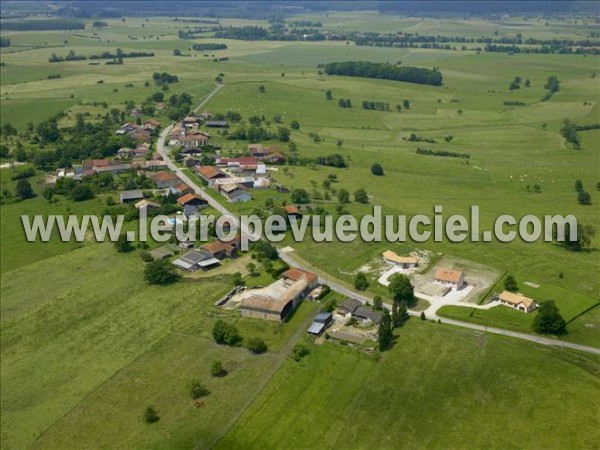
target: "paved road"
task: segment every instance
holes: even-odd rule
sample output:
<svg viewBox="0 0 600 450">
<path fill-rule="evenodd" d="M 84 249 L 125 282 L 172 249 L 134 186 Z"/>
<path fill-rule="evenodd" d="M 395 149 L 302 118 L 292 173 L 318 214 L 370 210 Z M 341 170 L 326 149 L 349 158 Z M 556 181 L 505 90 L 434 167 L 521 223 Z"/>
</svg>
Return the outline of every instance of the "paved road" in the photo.
<svg viewBox="0 0 600 450">
<path fill-rule="evenodd" d="M 431 320 L 438 320 L 443 323 L 473 330 L 507 336 L 549 346 L 568 348 L 588 353 L 600 355 L 600 349 L 596 348 L 539 336 L 469 323 L 440 317 L 435 314 L 426 316 Z M 205 190 L 201 188 L 172 162 L 165 147 L 165 140 L 171 130 L 172 125 L 163 130 L 157 142 L 157 150 L 169 168 L 179 176 L 185 183 L 194 188 L 195 192 L 207 200 L 209 205 L 224 215 L 232 217 L 239 226 L 239 219 Z M 372 302 L 372 298 L 349 287 L 340 281 L 329 275 L 323 276 L 321 272 L 318 282 L 328 284 L 331 289 L 346 296 L 355 298 L 363 303 Z M 291 266 L 311 270 L 315 270 L 304 263 L 296 260 L 291 252 L 279 251 L 280 258 Z M 224 85 L 219 84 L 205 98 L 194 111 L 200 110 Z M 412 316 L 421 316 L 419 311 L 408 311 Z M 390 310 L 392 305 L 383 304 Z M 248 233 L 248 229 L 241 232 Z"/>
<path fill-rule="evenodd" d="M 171 159 L 167 149 L 165 143 L 174 125 L 170 125 L 162 130 L 162 131 L 157 142 L 157 152 L 167 164 L 167 167 L 171 170 L 188 185 L 193 188 L 195 192 L 205 198 L 211 207 L 212 207 L 224 215 L 232 216 L 237 223 L 239 223 L 237 217 L 230 212 L 205 190 L 199 186 L 179 168 L 175 164 Z M 217 84 L 214 90 L 207 95 L 194 111 L 195 112 L 202 108 L 224 85 L 220 84 Z"/>
</svg>

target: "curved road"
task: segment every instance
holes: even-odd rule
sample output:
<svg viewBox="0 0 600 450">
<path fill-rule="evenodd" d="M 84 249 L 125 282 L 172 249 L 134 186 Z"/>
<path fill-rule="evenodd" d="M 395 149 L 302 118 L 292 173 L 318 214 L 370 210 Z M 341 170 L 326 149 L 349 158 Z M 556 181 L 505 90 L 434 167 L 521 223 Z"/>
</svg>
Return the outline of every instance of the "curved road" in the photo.
<svg viewBox="0 0 600 450">
<path fill-rule="evenodd" d="M 440 317 L 435 314 L 430 315 L 426 318 L 451 325 L 482 332 L 487 332 L 529 341 L 543 345 L 567 348 L 589 353 L 600 355 L 600 349 L 593 347 L 547 338 L 540 336 L 523 333 L 497 328 L 484 326 Z M 165 147 L 165 141 L 173 126 L 171 125 L 162 131 L 157 142 L 157 153 L 161 155 L 167 166 L 171 170 L 188 185 L 194 189 L 196 193 L 206 199 L 209 205 L 224 215 L 230 216 L 239 226 L 239 219 L 205 190 L 199 186 L 172 162 Z M 372 298 L 346 286 L 340 281 L 328 275 L 324 277 L 319 275 L 319 283 L 328 284 L 331 289 L 343 295 L 357 299 L 363 303 L 372 302 Z M 300 263 L 294 259 L 290 252 L 279 251 L 280 258 L 290 266 L 311 270 L 306 264 Z M 224 85 L 219 83 L 203 100 L 193 111 L 197 111 L 207 104 L 210 100 Z M 412 316 L 420 316 L 421 312 L 409 311 Z M 385 304 L 384 306 L 391 310 L 391 305 Z M 247 229 L 241 231 L 250 234 Z"/>
</svg>

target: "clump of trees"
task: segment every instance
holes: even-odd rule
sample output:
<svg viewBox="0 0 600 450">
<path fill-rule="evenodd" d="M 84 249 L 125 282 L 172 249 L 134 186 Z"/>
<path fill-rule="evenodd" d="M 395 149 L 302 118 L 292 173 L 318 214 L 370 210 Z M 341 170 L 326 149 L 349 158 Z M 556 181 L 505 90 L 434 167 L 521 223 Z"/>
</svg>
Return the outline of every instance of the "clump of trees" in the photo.
<svg viewBox="0 0 600 450">
<path fill-rule="evenodd" d="M 392 65 L 387 63 L 380 63 L 357 61 L 347 61 L 345 62 L 334 62 L 325 64 L 324 69 L 326 74 L 331 75 L 337 75 L 372 78 L 385 79 L 438 86 L 442 85 L 443 80 L 443 76 L 438 70 L 405 66 Z"/>
<path fill-rule="evenodd" d="M 567 249 L 573 251 L 582 251 L 590 246 L 596 233 L 596 229 L 590 225 L 582 225 L 581 223 L 577 223 L 577 231 L 576 236 L 572 240 L 570 234 L 571 225 L 567 223 L 564 229 L 565 236 L 563 241 L 558 241 L 557 230 L 553 230 L 554 239 L 561 245 Z"/>
<path fill-rule="evenodd" d="M 144 271 L 144 279 L 148 284 L 159 285 L 166 285 L 171 284 L 179 280 L 180 276 L 173 265 L 168 260 L 157 260 L 147 264 Z"/>
<path fill-rule="evenodd" d="M 338 104 L 340 107 L 345 108 L 352 108 L 352 104 L 350 99 L 339 99 Z"/>
<path fill-rule="evenodd" d="M 320 156 L 315 159 L 316 163 L 321 165 L 334 167 L 343 168 L 347 167 L 347 164 L 344 158 L 341 154 L 330 154 L 332 155 Z"/>
<path fill-rule="evenodd" d="M 232 324 L 228 323 L 223 320 L 219 319 L 214 323 L 211 334 L 213 338 L 217 344 L 224 345 L 234 346 L 238 344 L 242 339 L 237 328 Z"/>
<path fill-rule="evenodd" d="M 436 143 L 436 140 L 432 138 L 428 138 L 420 136 L 414 133 L 411 133 L 407 140 L 411 142 L 421 142 Z"/>
<path fill-rule="evenodd" d="M 533 322 L 533 332 L 544 334 L 563 335 L 567 332 L 566 326 L 566 322 L 560 313 L 558 308 L 553 300 L 548 300 L 541 303 Z"/>
<path fill-rule="evenodd" d="M 199 44 L 194 44 L 192 45 L 192 49 L 196 51 L 206 51 L 223 50 L 228 48 L 227 44 L 223 43 L 203 43 Z"/>
<path fill-rule="evenodd" d="M 442 150 L 433 150 L 429 149 L 417 148 L 416 151 L 417 154 L 426 155 L 445 157 L 453 157 L 458 158 L 469 159 L 471 154 L 450 151 Z"/>
<path fill-rule="evenodd" d="M 565 139 L 569 143 L 576 149 L 580 149 L 580 140 L 577 131 L 577 125 L 567 118 L 563 119 L 563 124 L 561 128 L 561 134 Z"/>
<path fill-rule="evenodd" d="M 152 77 L 156 84 L 159 85 L 170 84 L 175 83 L 179 81 L 178 76 L 170 74 L 171 73 L 166 72 L 158 73 L 159 72 L 154 72 Z"/>
<path fill-rule="evenodd" d="M 509 86 L 509 90 L 513 90 L 520 89 L 521 86 L 520 85 L 522 81 L 522 80 L 520 76 L 516 76 L 510 84 Z"/>
<path fill-rule="evenodd" d="M 15 192 L 15 196 L 20 199 L 23 200 L 35 197 L 35 194 L 31 185 L 27 179 L 19 179 L 16 185 Z"/>
<path fill-rule="evenodd" d="M 556 76 L 551 76 L 546 80 L 548 81 L 544 84 L 544 88 L 548 91 L 544 96 L 541 101 L 546 101 L 550 99 L 554 94 L 554 93 L 559 91 L 560 89 L 560 82 Z"/>
<path fill-rule="evenodd" d="M 369 202 L 369 200 L 368 195 L 365 189 L 361 188 L 360 188 L 354 192 L 354 201 L 358 203 L 363 203 L 365 204 Z"/>
<path fill-rule="evenodd" d="M 390 109 L 390 105 L 388 102 L 363 100 L 362 105 L 363 109 L 372 110 L 385 111 L 389 111 Z"/>
<path fill-rule="evenodd" d="M 310 202 L 310 196 L 308 192 L 304 189 L 302 188 L 297 188 L 292 191 L 291 195 L 291 199 L 293 203 L 301 204 L 305 204 Z"/>
</svg>

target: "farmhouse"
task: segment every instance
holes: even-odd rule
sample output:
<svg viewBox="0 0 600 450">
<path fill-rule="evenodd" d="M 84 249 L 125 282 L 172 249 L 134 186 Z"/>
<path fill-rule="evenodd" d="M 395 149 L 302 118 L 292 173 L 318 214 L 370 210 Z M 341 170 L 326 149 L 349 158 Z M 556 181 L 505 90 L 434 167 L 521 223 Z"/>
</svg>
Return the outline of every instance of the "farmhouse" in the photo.
<svg viewBox="0 0 600 450">
<path fill-rule="evenodd" d="M 383 257 L 385 261 L 396 266 L 400 267 L 404 269 L 409 269 L 417 267 L 418 263 L 417 258 L 413 257 L 400 256 L 390 250 L 388 250 L 383 253 Z"/>
<path fill-rule="evenodd" d="M 265 288 L 253 290 L 251 295 L 242 299 L 240 306 L 241 316 L 257 318 L 281 322 L 296 308 L 305 294 L 313 289 L 318 284 L 318 277 L 312 273 L 298 269 L 290 269 L 282 274 L 282 278 Z"/>
<path fill-rule="evenodd" d="M 156 183 L 157 188 L 169 188 L 176 185 L 180 183 L 181 181 L 177 176 L 172 173 L 168 171 L 159 171 L 149 177 Z"/>
<path fill-rule="evenodd" d="M 453 269 L 443 268 L 439 267 L 436 271 L 435 276 L 435 281 L 440 283 L 451 287 L 456 290 L 460 290 L 465 286 L 464 275 L 463 271 Z"/>
<path fill-rule="evenodd" d="M 192 250 L 172 262 L 174 265 L 183 270 L 190 271 L 195 271 L 199 269 L 207 269 L 215 265 L 220 264 L 220 261 L 207 252 L 201 250 L 201 251 Z"/>
<path fill-rule="evenodd" d="M 262 158 L 263 162 L 274 164 L 281 164 L 285 163 L 286 160 L 284 155 L 280 152 L 274 152 Z"/>
<path fill-rule="evenodd" d="M 150 145 L 148 143 L 144 143 L 139 145 L 134 149 L 126 147 L 121 148 L 117 151 L 117 155 L 121 158 L 145 158 L 149 150 Z"/>
<path fill-rule="evenodd" d="M 207 206 L 208 202 L 197 194 L 193 193 L 188 193 L 177 199 L 177 203 L 184 208 L 184 215 L 188 216 Z"/>
<path fill-rule="evenodd" d="M 245 171 L 256 171 L 257 167 L 259 163 L 259 159 L 254 157 L 241 157 L 237 158 L 219 157 L 216 161 L 217 166 L 225 167 L 236 170 Z"/>
<path fill-rule="evenodd" d="M 196 171 L 199 177 L 200 177 L 208 183 L 214 180 L 221 178 L 226 178 L 229 176 L 219 169 L 212 166 L 197 166 Z"/>
<path fill-rule="evenodd" d="M 151 129 L 155 129 L 159 127 L 160 126 L 160 122 L 158 120 L 154 119 L 147 119 L 149 120 L 145 120 L 143 123 L 144 126 Z"/>
<path fill-rule="evenodd" d="M 248 144 L 248 150 L 251 156 L 260 159 L 262 159 L 270 155 L 281 151 L 278 147 L 273 147 L 265 146 L 262 144 L 256 143 L 258 144 Z"/>
<path fill-rule="evenodd" d="M 211 254 L 215 258 L 221 260 L 227 257 L 232 258 L 237 257 L 237 251 L 236 247 L 229 243 L 217 240 L 217 241 L 203 245 L 201 249 Z"/>
<path fill-rule="evenodd" d="M 537 303 L 532 299 L 522 295 L 522 294 L 510 292 L 511 291 L 504 291 L 497 296 L 497 297 L 501 304 L 522 312 L 527 313 L 532 311 L 538 307 Z"/>
<path fill-rule="evenodd" d="M 191 148 L 195 147 L 204 146 L 207 144 L 209 139 L 208 136 L 202 133 L 192 133 L 194 134 L 189 134 L 179 137 L 176 141 L 185 148 Z"/>
<path fill-rule="evenodd" d="M 337 306 L 336 313 L 346 316 L 351 316 L 357 308 L 363 304 L 359 300 L 351 298 L 349 298 Z"/>
<path fill-rule="evenodd" d="M 170 188 L 170 190 L 173 194 L 178 195 L 183 195 L 187 194 L 195 192 L 193 191 L 195 190 L 188 185 L 184 183 L 178 183 Z"/>
<path fill-rule="evenodd" d="M 376 324 L 380 323 L 382 316 L 382 312 L 372 310 L 364 306 L 360 306 L 353 312 L 353 317 L 360 319 L 364 322 Z"/>
</svg>

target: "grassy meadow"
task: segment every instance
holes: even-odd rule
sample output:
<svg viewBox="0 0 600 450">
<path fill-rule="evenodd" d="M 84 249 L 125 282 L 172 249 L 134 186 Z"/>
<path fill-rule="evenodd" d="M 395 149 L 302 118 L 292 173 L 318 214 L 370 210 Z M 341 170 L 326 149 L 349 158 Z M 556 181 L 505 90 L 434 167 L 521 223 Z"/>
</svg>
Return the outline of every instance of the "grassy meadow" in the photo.
<svg viewBox="0 0 600 450">
<path fill-rule="evenodd" d="M 491 445 L 500 448 L 596 448 L 598 439 L 597 420 L 598 397 L 590 394 L 598 391 L 598 359 L 573 353 L 557 351 L 492 335 L 457 330 L 429 322 L 411 321 L 399 333 L 395 346 L 379 360 L 349 348 L 329 343 L 311 346 L 311 353 L 300 362 L 289 359 L 267 387 L 216 448 L 361 448 L 486 448 Z"/>
<path fill-rule="evenodd" d="M 232 287 L 231 275 L 196 278 L 161 288 L 144 284 L 140 250 L 121 255 L 108 243 L 26 243 L 21 225 L 21 214 L 99 214 L 106 206 L 105 197 L 75 203 L 59 196 L 54 204 L 42 198 L 45 175 L 40 170 L 30 181 L 38 197 L 0 206 L 1 363 L 1 446 L 6 449 L 83 447 L 205 448 L 217 443 L 217 448 L 397 447 L 426 448 L 529 448 L 598 448 L 597 422 L 599 361 L 595 357 L 424 322 L 409 321 L 389 353 L 369 355 L 330 342 L 310 346 L 311 353 L 299 363 L 286 356 L 319 306 L 305 301 L 286 324 L 266 323 L 214 308 L 213 303 Z M 577 55 L 504 54 L 469 51 L 360 47 L 344 41 L 304 42 L 222 40 L 207 34 L 201 39 L 180 40 L 176 33 L 186 25 L 161 17 L 129 18 L 109 21 L 107 28 L 69 31 L 2 32 L 12 45 L 1 49 L 0 123 L 11 123 L 21 132 L 64 110 L 61 126 L 72 126 L 76 113 L 91 113 L 92 120 L 129 100 L 138 103 L 161 89 L 151 82 L 153 72 L 168 72 L 180 78 L 165 94 L 189 92 L 197 105 L 214 87 L 215 76 L 224 73 L 224 86 L 203 109 L 213 113 L 237 111 L 244 117 L 282 115 L 284 127 L 297 119 L 301 128 L 290 133 L 301 158 L 341 153 L 349 164 L 344 170 L 314 165 L 278 167 L 271 176 L 286 186 L 326 194 L 321 184 L 331 172 L 337 174 L 336 190 L 366 188 L 371 204 L 348 203 L 344 209 L 358 217 L 371 213 L 372 205 L 381 205 L 384 214 L 433 214 L 434 205 L 443 205 L 444 215 L 468 214 L 470 205 L 480 205 L 481 229 L 490 229 L 497 215 L 575 214 L 581 223 L 598 226 L 600 214 L 600 130 L 580 132 L 582 150 L 574 150 L 559 133 L 564 117 L 582 125 L 599 122 L 598 57 Z M 315 268 L 350 283 L 359 267 L 379 261 L 381 252 L 389 248 L 402 254 L 419 249 L 471 261 L 515 276 L 523 292 L 537 300 L 554 299 L 568 322 L 569 341 L 598 347 L 600 323 L 599 233 L 588 251 L 573 254 L 552 243 L 488 242 L 325 243 L 284 241 Z M 486 35 L 584 38 L 595 28 L 582 21 L 508 17 L 497 20 L 405 17 L 364 11 L 297 16 L 323 22 L 324 29 L 478 36 Z M 445 79 L 442 87 L 318 74 L 317 64 L 345 60 L 367 60 L 439 68 Z M 528 332 L 533 318 L 508 310 L 477 311 L 446 306 L 439 313 L 466 321 Z M 235 323 L 244 338 L 263 337 L 270 351 L 257 357 L 243 348 L 220 347 L 211 342 L 210 327 L 219 317 Z M 155 52 L 155 57 L 125 59 L 124 65 L 88 64 L 92 61 L 47 62 L 53 52 L 62 57 L 70 51 L 88 56 L 118 49 Z M 272 197 L 277 205 L 291 197 L 267 189 L 253 192 L 254 202 L 227 206 L 239 213 L 249 213 Z M 199 409 L 189 397 L 188 383 L 198 377 L 212 391 Z M 212 133 L 225 154 L 242 154 L 249 144 Z M 416 154 L 417 147 L 471 154 L 469 161 Z M 229 49 L 205 53 L 190 50 L 192 43 L 225 41 Z M 544 82 L 553 74 L 561 81 L 560 91 L 544 103 Z M 592 197 L 592 206 L 579 206 L 574 185 L 579 178 Z M 15 191 L 14 169 L 0 169 L 1 190 Z M 389 101 L 391 112 L 363 110 L 362 100 Z M 213 379 L 208 371 L 213 360 L 221 360 L 230 374 Z M 531 80 L 531 87 L 510 92 L 507 87 L 516 75 Z M 222 19 L 221 25 L 269 25 L 266 20 Z M 154 406 L 161 420 L 146 426 L 142 417 L 146 406 Z M 334 214 L 338 200 L 313 201 Z M 374 162 L 382 165 L 386 175 L 374 178 L 369 169 Z M 248 284 L 267 284 L 271 277 L 263 272 Z M 437 143 L 406 141 L 412 132 Z M 387 293 L 370 278 L 370 293 Z M 339 108 L 338 99 L 351 99 L 354 108 Z M 523 101 L 523 107 L 504 106 L 505 101 Z M 16 137 L 4 138 L 2 143 L 14 147 Z M 405 100 L 410 100 L 410 109 L 395 110 Z M 310 133 L 318 133 L 322 142 L 313 142 Z M 540 184 L 540 194 L 526 187 Z M 107 101 L 107 109 L 92 103 Z M 176 48 L 187 56 L 173 56 Z M 287 144 L 271 142 L 287 151 Z"/>
</svg>

